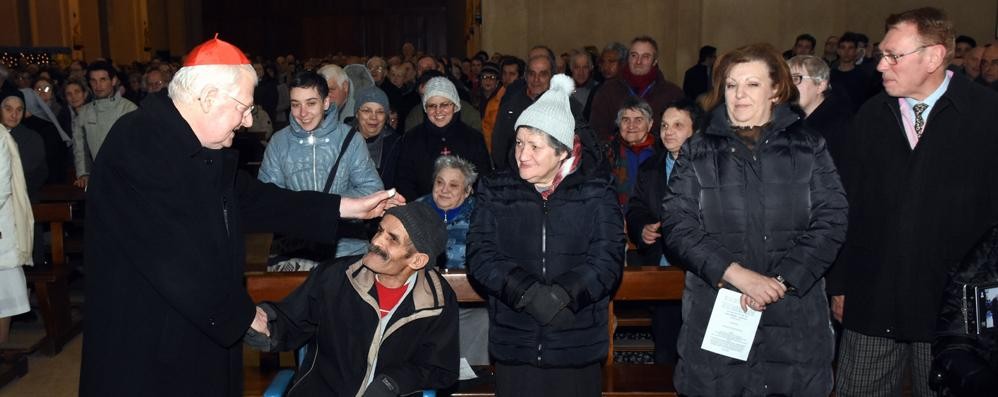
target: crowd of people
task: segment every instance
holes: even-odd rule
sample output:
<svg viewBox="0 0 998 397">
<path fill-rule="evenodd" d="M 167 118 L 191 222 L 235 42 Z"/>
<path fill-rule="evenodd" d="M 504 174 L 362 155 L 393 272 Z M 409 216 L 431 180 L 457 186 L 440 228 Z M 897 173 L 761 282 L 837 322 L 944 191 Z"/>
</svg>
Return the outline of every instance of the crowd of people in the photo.
<svg viewBox="0 0 998 397">
<path fill-rule="evenodd" d="M 534 46 L 524 57 L 480 52 L 467 59 L 423 54 L 406 42 L 397 56 L 251 59 L 216 36 L 177 62 L 156 60 L 119 69 L 106 60 L 55 66 L 0 67 L 4 134 L 0 146 L 0 231 L 17 237 L 17 250 L 0 256 L 0 282 L 5 296 L 24 297 L 23 250 L 32 245 L 23 202 L 44 183 L 72 183 L 87 190 L 87 311 L 81 393 L 126 393 L 153 388 L 183 373 L 197 393 L 238 395 L 240 340 L 262 350 L 308 349 L 288 394 L 395 396 L 454 383 L 460 356 L 473 365 L 495 364 L 497 395 L 584 396 L 600 394 L 600 363 L 606 358 L 608 305 L 625 265 L 676 266 L 686 271 L 684 299 L 652 306 L 656 362 L 675 365 L 675 386 L 682 395 L 898 395 L 908 371 L 913 395 L 980 395 L 998 384 L 998 332 L 968 332 L 963 287 L 997 281 L 998 171 L 998 43 L 983 45 L 959 35 L 942 10 L 922 8 L 890 15 L 879 43 L 855 31 L 827 38 L 821 55 L 811 34 L 800 34 L 789 51 L 758 43 L 721 51 L 705 45 L 679 85 L 658 68 L 663 56 L 652 36 L 558 54 L 544 45 Z M 254 307 L 241 286 L 242 230 L 276 231 L 271 271 L 312 270 L 307 282 L 284 300 Z M 741 309 L 763 313 L 746 359 L 702 349 L 720 289 L 739 292 Z M 460 308 L 440 272 L 463 269 L 487 298 L 487 308 Z M 265 148 L 239 151 L 239 164 L 258 162 L 255 178 L 236 172 L 232 141 L 244 138 Z M 0 319 L 25 311 L 27 301 L 0 299 Z"/>
</svg>

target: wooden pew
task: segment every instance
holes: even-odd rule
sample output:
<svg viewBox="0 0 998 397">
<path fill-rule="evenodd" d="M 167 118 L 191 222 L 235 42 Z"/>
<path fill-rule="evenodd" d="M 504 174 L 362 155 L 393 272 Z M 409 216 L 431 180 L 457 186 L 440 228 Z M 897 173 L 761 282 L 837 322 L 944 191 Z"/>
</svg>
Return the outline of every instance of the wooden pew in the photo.
<svg viewBox="0 0 998 397">
<path fill-rule="evenodd" d="M 41 187 L 38 193 L 38 200 L 43 203 L 56 202 L 85 202 L 86 194 L 84 190 L 71 184 L 64 184 L 60 185 L 52 184 L 46 184 Z"/>
<path fill-rule="evenodd" d="M 612 336 L 617 324 L 611 307 L 608 331 L 611 337 L 610 356 L 603 369 L 603 396 L 676 396 L 672 383 L 672 366 L 662 365 L 612 363 Z M 684 272 L 679 268 L 643 267 L 626 267 L 620 284 L 614 295 L 614 301 L 649 301 L 682 299 Z M 247 289 L 254 302 L 280 300 L 305 280 L 308 272 L 279 273 L 247 272 L 246 277 Z M 464 272 L 450 271 L 442 274 L 452 287 L 461 303 L 472 304 L 484 302 L 483 298 L 472 286 Z M 475 397 L 494 396 L 493 385 L 489 382 L 475 382 L 470 381 L 459 384 L 449 395 L 464 397 Z"/>
<path fill-rule="evenodd" d="M 81 330 L 82 323 L 72 323 L 68 281 L 71 272 L 66 262 L 64 234 L 64 224 L 73 220 L 73 205 L 67 201 L 66 202 L 33 204 L 33 212 L 36 223 L 46 223 L 50 226 L 51 236 L 51 243 L 50 247 L 51 261 L 48 266 L 37 265 L 24 267 L 27 280 L 34 288 L 40 314 L 45 324 L 46 334 L 38 346 L 45 354 L 53 356 L 59 353 L 64 345 Z"/>
</svg>

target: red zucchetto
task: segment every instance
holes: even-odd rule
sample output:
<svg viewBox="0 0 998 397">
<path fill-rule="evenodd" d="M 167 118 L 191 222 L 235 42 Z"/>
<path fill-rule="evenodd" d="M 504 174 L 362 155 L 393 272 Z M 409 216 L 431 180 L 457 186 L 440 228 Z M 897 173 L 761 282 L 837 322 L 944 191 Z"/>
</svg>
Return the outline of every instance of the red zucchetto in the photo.
<svg viewBox="0 0 998 397">
<path fill-rule="evenodd" d="M 239 48 L 218 38 L 217 32 L 214 38 L 207 41 L 197 46 L 188 54 L 184 66 L 213 65 L 237 65 L 250 64 L 249 60 Z"/>
</svg>

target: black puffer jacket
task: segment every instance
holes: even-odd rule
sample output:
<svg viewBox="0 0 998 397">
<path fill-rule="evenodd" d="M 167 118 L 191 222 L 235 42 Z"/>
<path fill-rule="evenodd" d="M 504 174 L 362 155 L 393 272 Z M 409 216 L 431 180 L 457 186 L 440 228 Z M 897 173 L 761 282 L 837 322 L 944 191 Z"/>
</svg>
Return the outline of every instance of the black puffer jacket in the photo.
<svg viewBox="0 0 998 397">
<path fill-rule="evenodd" d="M 723 105 L 714 110 L 705 133 L 694 136 L 682 149 L 663 201 L 663 233 L 668 249 L 678 255 L 688 270 L 683 300 L 683 323 L 678 346 L 681 358 L 675 372 L 677 390 L 684 395 L 827 395 L 831 392 L 833 343 L 822 276 L 835 258 L 846 232 L 847 202 L 833 162 L 820 135 L 803 127 L 800 119 L 786 105 L 776 107 L 753 152 L 732 131 Z M 700 349 L 722 275 L 733 261 L 767 277 L 781 275 L 797 290 L 765 309 L 747 363 Z"/>
<path fill-rule="evenodd" d="M 584 148 L 580 168 L 566 178 L 545 201 L 532 185 L 520 178 L 516 170 L 508 170 L 486 178 L 480 185 L 468 235 L 468 265 L 471 278 L 482 285 L 489 297 L 490 325 L 490 352 L 497 361 L 512 364 L 528 364 L 543 367 L 576 366 L 600 361 L 606 356 L 608 348 L 607 317 L 609 295 L 620 279 L 625 247 L 623 217 L 610 183 L 607 168 L 594 148 L 595 134 L 581 133 Z M 574 323 L 568 327 L 542 326 L 527 312 L 514 309 L 526 290 L 536 283 L 556 284 L 564 288 L 572 300 L 568 307 L 574 312 Z"/>
<path fill-rule="evenodd" d="M 949 282 L 943 292 L 943 299 L 932 349 L 934 358 L 932 366 L 934 387 L 945 395 L 964 396 L 992 395 L 998 388 L 998 332 L 986 332 L 980 335 L 967 330 L 966 323 L 964 286 L 998 282 L 998 226 L 989 231 L 958 268 L 953 271 Z"/>
</svg>

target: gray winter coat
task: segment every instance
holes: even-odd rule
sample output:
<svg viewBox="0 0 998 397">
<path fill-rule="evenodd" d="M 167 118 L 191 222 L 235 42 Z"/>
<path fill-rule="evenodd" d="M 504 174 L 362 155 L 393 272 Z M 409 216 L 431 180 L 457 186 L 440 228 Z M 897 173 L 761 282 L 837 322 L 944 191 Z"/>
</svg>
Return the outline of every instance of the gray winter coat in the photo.
<svg viewBox="0 0 998 397">
<path fill-rule="evenodd" d="M 334 163 L 339 156 L 343 141 L 351 128 L 339 122 L 334 107 L 330 107 L 321 124 L 313 132 L 306 132 L 292 116 L 289 125 L 275 134 L 270 141 L 266 149 L 258 177 L 261 182 L 272 183 L 284 188 L 297 191 L 322 191 Z M 370 158 L 364 139 L 359 133 L 355 133 L 339 166 L 330 192 L 348 197 L 356 197 L 368 195 L 384 188 L 374 163 Z"/>
<path fill-rule="evenodd" d="M 113 125 L 120 117 L 137 109 L 135 104 L 115 93 L 112 97 L 101 99 L 97 99 L 81 107 L 77 116 L 73 121 L 72 129 L 73 141 L 73 151 L 77 176 L 89 175 L 93 160 L 97 157 L 99 150 Z"/>
</svg>

